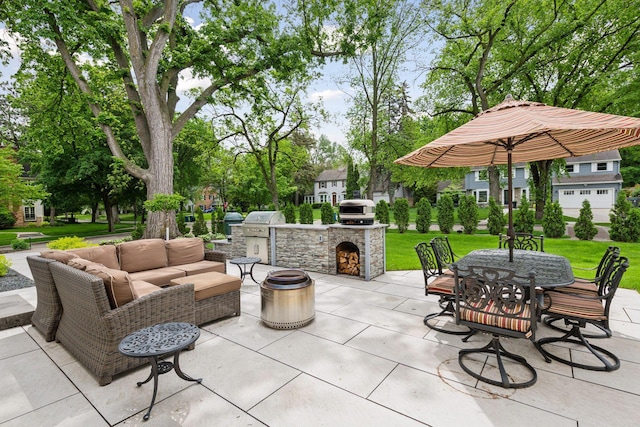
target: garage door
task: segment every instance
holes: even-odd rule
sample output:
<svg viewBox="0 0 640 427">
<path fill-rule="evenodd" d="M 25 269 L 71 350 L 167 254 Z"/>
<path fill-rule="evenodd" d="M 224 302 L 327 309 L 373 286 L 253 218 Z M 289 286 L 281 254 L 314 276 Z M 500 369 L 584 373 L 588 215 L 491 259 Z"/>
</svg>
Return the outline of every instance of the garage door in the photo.
<svg viewBox="0 0 640 427">
<path fill-rule="evenodd" d="M 560 205 L 564 208 L 581 208 L 583 200 L 588 200 L 592 208 L 601 208 L 610 209 L 614 203 L 614 196 L 615 192 L 613 188 L 606 189 L 583 189 L 559 190 L 559 199 Z"/>
</svg>

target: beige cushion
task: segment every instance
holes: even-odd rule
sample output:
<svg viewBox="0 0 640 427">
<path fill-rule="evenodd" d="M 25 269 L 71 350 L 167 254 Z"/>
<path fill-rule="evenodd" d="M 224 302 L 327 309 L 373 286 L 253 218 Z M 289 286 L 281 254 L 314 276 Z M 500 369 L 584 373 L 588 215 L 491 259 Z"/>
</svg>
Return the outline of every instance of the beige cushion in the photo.
<svg viewBox="0 0 640 427">
<path fill-rule="evenodd" d="M 169 284 L 172 279 L 186 276 L 186 273 L 182 270 L 177 269 L 172 267 L 166 267 L 164 268 L 142 271 L 130 273 L 131 280 L 143 280 L 158 286 L 164 286 Z"/>
<path fill-rule="evenodd" d="M 139 298 L 159 290 L 163 288 L 157 286 L 145 281 L 139 280 L 135 280 L 131 282 L 131 287 L 135 298 Z"/>
<path fill-rule="evenodd" d="M 104 283 L 106 292 L 112 308 L 116 308 L 125 304 L 133 300 L 134 296 L 131 285 L 131 281 L 126 271 L 111 269 L 104 266 L 99 266 L 99 264 L 87 266 L 85 271 L 102 279 Z"/>
<path fill-rule="evenodd" d="M 173 266 L 194 263 L 204 260 L 204 243 L 202 239 L 198 238 L 180 238 L 167 241 L 165 243 L 169 266 Z"/>
<path fill-rule="evenodd" d="M 113 245 L 105 245 L 101 246 L 73 249 L 69 250 L 68 252 L 75 254 L 80 257 L 94 262 L 102 264 L 107 267 L 113 269 L 120 269 L 120 267 L 116 253 L 116 247 Z"/>
<path fill-rule="evenodd" d="M 208 261 L 204 260 L 204 261 L 181 265 L 177 265 L 171 268 L 179 269 L 185 272 L 187 276 L 205 273 L 210 272 L 214 272 L 225 273 L 225 266 L 223 263 L 214 261 Z"/>
<path fill-rule="evenodd" d="M 76 254 L 67 251 L 57 250 L 50 250 L 41 252 L 40 256 L 44 258 L 51 259 L 67 264 L 72 258 L 77 258 Z"/>
<path fill-rule="evenodd" d="M 177 285 L 189 283 L 194 283 L 195 301 L 199 301 L 204 299 L 238 290 L 240 289 L 242 282 L 238 277 L 229 275 L 222 273 L 205 273 L 171 280 L 171 285 Z"/>
<path fill-rule="evenodd" d="M 120 260 L 120 268 L 130 273 L 160 268 L 169 266 L 168 265 L 164 241 L 161 239 L 143 239 L 139 240 L 126 242 L 117 245 L 118 257 Z"/>
<path fill-rule="evenodd" d="M 85 271 L 89 266 L 96 267 L 106 267 L 103 265 L 83 258 L 77 257 L 70 259 L 67 264 L 71 267 L 81 270 Z"/>
</svg>

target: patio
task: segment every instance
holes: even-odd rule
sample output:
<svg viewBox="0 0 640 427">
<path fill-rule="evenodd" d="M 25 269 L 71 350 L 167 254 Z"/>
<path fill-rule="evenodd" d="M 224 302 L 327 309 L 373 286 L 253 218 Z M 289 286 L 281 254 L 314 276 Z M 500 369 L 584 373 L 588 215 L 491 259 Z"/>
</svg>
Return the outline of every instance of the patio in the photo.
<svg viewBox="0 0 640 427">
<path fill-rule="evenodd" d="M 368 282 L 356 278 L 310 273 L 316 285 L 316 319 L 311 324 L 296 330 L 271 330 L 260 323 L 260 287 L 248 279 L 242 286 L 242 315 L 204 326 L 194 351 L 183 352 L 180 363 L 186 374 L 203 378 L 202 384 L 185 382 L 172 373 L 160 377 L 157 398 L 148 425 L 292 426 L 446 426 L 459 425 L 490 426 L 570 426 L 637 425 L 636 408 L 640 407 L 640 294 L 621 288 L 614 299 L 612 318 L 614 337 L 597 343 L 617 354 L 623 362 L 619 370 L 609 373 L 580 370 L 555 362 L 547 364 L 529 340 L 503 340 L 506 347 L 526 357 L 539 373 L 536 385 L 521 390 L 508 390 L 475 381 L 458 366 L 457 356 L 459 348 L 483 346 L 490 338 L 479 333 L 463 344 L 460 337 L 438 333 L 423 325 L 424 314 L 438 310 L 437 297 L 425 297 L 421 271 L 395 271 L 386 273 Z M 47 425 L 108 426 L 143 425 L 142 417 L 150 402 L 153 385 L 135 386 L 149 374 L 146 366 L 115 378 L 111 384 L 100 388 L 96 380 L 56 342 L 47 343 L 30 325 L 0 331 L 0 426 Z M 8 254 L 16 271 L 31 276 L 25 260 L 27 252 Z M 35 305 L 35 287 L 0 294 L 18 295 Z M 271 267 L 256 264 L 254 274 L 257 280 L 263 279 Z M 541 324 L 537 337 L 557 334 Z M 239 275 L 236 267 L 228 265 L 229 274 Z M 572 358 L 580 358 L 580 353 L 572 350 Z"/>
</svg>

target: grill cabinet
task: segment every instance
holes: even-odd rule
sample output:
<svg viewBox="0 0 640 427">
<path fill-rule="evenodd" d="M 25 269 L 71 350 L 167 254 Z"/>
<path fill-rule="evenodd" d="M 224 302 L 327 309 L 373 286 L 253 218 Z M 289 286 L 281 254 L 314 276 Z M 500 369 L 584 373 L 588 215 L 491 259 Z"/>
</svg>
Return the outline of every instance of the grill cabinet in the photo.
<svg viewBox="0 0 640 427">
<path fill-rule="evenodd" d="M 270 225 L 284 224 L 286 222 L 283 213 L 279 211 L 255 211 L 248 214 L 243 222 L 242 229 L 246 242 L 246 257 L 260 257 L 262 264 L 268 264 L 269 256 L 269 251 Z"/>
</svg>

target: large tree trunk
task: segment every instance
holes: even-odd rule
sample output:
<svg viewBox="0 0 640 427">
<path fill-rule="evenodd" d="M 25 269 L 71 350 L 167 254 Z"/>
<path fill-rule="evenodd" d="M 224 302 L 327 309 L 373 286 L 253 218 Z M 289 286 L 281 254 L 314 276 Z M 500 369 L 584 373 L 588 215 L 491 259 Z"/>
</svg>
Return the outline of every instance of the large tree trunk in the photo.
<svg viewBox="0 0 640 427">
<path fill-rule="evenodd" d="M 96 223 L 99 215 L 99 207 L 98 203 L 94 203 L 91 208 L 92 210 L 91 221 L 92 223 Z"/>
<path fill-rule="evenodd" d="M 495 166 L 488 167 L 489 189 L 489 196 L 494 198 L 498 202 L 502 202 L 502 193 L 500 185 L 500 174 L 499 169 Z"/>
<path fill-rule="evenodd" d="M 549 194 L 551 183 L 551 166 L 554 160 L 545 160 L 541 161 L 533 162 L 530 164 L 532 180 L 534 185 L 532 197 L 535 201 L 535 217 L 539 220 L 543 218 L 545 204 Z"/>
<path fill-rule="evenodd" d="M 103 192 L 102 197 L 103 203 L 105 208 L 106 218 L 107 216 L 108 231 L 110 232 L 114 232 L 115 230 L 113 218 L 113 213 L 111 207 L 111 202 L 108 196 L 108 194 L 104 193 Z"/>
</svg>

